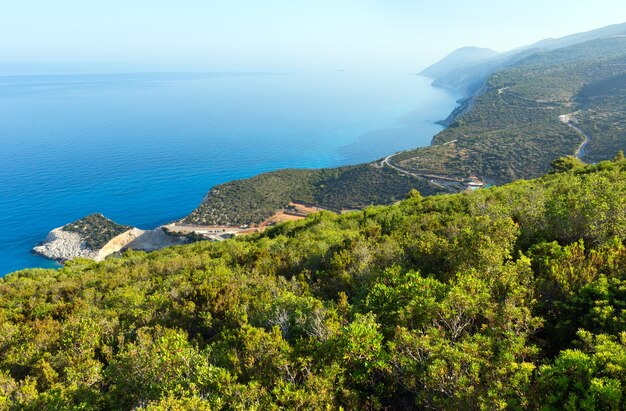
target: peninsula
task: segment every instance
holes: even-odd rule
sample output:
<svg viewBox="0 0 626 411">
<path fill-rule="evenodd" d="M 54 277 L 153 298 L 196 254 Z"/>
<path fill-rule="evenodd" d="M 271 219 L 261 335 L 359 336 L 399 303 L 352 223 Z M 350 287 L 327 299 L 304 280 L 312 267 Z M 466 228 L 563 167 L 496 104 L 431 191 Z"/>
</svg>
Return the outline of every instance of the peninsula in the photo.
<svg viewBox="0 0 626 411">
<path fill-rule="evenodd" d="M 33 251 L 46 257 L 61 262 L 79 257 L 100 261 L 113 254 L 129 249 L 151 251 L 170 246 L 184 244 L 190 242 L 188 238 L 178 236 L 168 235 L 163 229 L 145 230 L 118 224 L 99 214 L 92 214 L 72 223 L 55 229 L 50 232 L 44 242 L 34 247 Z"/>
</svg>

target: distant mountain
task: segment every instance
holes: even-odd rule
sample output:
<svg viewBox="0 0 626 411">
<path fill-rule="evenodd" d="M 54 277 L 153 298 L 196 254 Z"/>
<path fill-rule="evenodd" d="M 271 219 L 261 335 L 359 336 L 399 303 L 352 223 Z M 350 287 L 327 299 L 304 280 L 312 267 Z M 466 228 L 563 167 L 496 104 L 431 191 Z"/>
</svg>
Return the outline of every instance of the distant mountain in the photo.
<svg viewBox="0 0 626 411">
<path fill-rule="evenodd" d="M 499 53 L 489 48 L 469 47 L 463 47 L 454 51 L 438 62 L 430 66 L 421 72 L 420 74 L 431 78 L 435 78 L 447 75 L 457 69 L 463 67 L 476 64 L 486 60 L 491 59 L 499 55 Z"/>
<path fill-rule="evenodd" d="M 524 47 L 521 49 L 553 49 L 565 47 L 595 39 L 622 35 L 626 35 L 626 23 L 622 23 L 604 27 L 602 28 L 580 33 L 574 34 L 559 38 L 550 38 L 542 40 L 529 46 Z"/>
<path fill-rule="evenodd" d="M 432 78 L 434 85 L 455 90 L 467 96 L 475 94 L 490 75 L 501 69 L 513 66 L 526 57 L 541 51 L 553 50 L 571 46 L 592 40 L 617 36 L 626 35 L 626 23 L 621 23 L 585 32 L 570 35 L 555 39 L 547 39 L 503 53 L 489 56 L 487 52 L 480 58 L 481 53 L 475 52 L 476 59 L 469 58 L 465 61 L 459 57 L 466 53 L 471 57 L 472 51 L 463 52 L 462 50 L 490 50 L 473 47 L 468 47 L 456 50 L 438 62 L 423 70 L 420 74 Z"/>
</svg>

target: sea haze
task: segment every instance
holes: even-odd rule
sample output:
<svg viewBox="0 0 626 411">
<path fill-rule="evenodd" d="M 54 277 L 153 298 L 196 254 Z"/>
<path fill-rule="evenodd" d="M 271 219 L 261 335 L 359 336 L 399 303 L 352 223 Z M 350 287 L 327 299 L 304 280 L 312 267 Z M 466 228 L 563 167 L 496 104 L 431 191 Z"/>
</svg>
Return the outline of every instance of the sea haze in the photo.
<svg viewBox="0 0 626 411">
<path fill-rule="evenodd" d="M 249 72 L 7 76 L 0 78 L 0 275 L 26 267 L 50 267 L 56 264 L 29 253 L 32 246 L 43 240 L 50 230 L 97 211 L 120 223 L 149 228 L 183 217 L 198 205 L 204 195 L 213 185 L 284 167 L 313 168 L 368 162 L 399 150 L 427 145 L 441 128 L 434 121 L 447 117 L 459 96 L 445 90 L 431 87 L 428 79 L 410 74 L 339 71 L 297 71 L 293 72 Z"/>
</svg>

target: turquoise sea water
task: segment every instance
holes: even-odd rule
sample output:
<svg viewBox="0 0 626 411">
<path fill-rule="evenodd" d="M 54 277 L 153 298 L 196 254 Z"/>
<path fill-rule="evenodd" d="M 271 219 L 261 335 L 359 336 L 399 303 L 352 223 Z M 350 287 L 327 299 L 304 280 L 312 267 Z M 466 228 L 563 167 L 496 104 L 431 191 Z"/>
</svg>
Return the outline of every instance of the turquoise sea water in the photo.
<svg viewBox="0 0 626 411">
<path fill-rule="evenodd" d="M 370 161 L 399 150 L 428 145 L 433 135 L 442 128 L 433 122 L 446 117 L 455 106 L 458 95 L 429 86 L 429 79 L 404 73 L 380 73 L 340 71 L 297 71 L 293 72 L 243 72 L 0 76 L 0 275 L 25 267 L 54 267 L 55 263 L 29 253 L 32 246 L 43 240 L 49 230 L 97 211 L 120 223 L 147 229 L 180 218 L 194 209 L 212 185 L 284 167 L 326 167 Z"/>
</svg>

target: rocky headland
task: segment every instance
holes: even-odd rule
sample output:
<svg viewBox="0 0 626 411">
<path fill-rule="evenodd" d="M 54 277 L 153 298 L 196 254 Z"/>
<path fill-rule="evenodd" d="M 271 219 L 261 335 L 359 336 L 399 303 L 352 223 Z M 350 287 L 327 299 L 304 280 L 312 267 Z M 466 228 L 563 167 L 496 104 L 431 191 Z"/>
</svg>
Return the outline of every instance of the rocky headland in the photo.
<svg viewBox="0 0 626 411">
<path fill-rule="evenodd" d="M 76 258 L 87 258 L 97 261 L 101 261 L 113 254 L 128 249 L 151 251 L 174 245 L 180 245 L 190 242 L 189 238 L 168 234 L 161 227 L 151 230 L 143 230 L 133 227 L 118 224 L 99 214 L 93 214 L 64 226 L 53 229 L 42 243 L 33 248 L 33 252 L 54 260 L 62 262 Z"/>
</svg>

